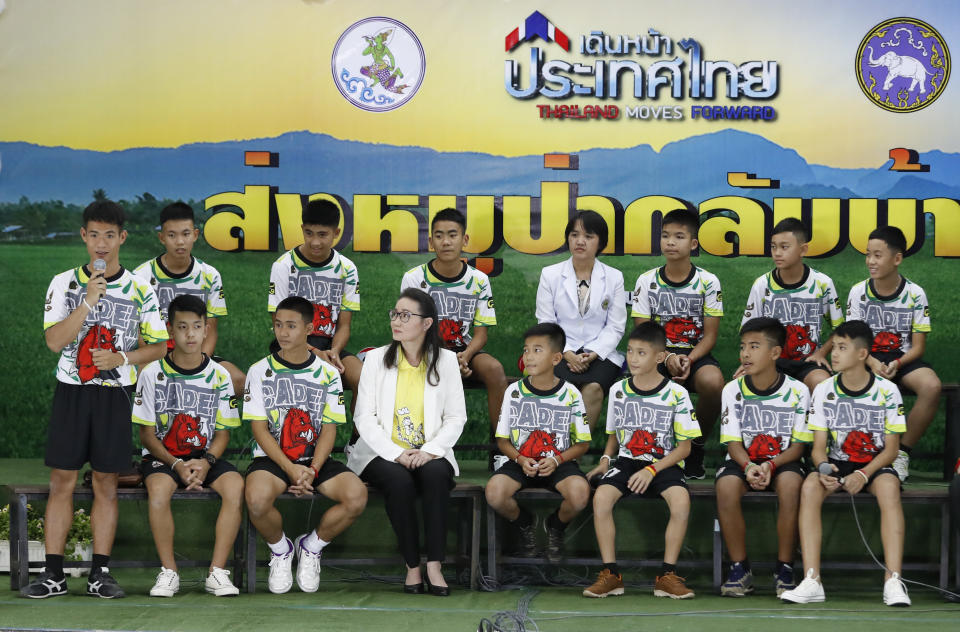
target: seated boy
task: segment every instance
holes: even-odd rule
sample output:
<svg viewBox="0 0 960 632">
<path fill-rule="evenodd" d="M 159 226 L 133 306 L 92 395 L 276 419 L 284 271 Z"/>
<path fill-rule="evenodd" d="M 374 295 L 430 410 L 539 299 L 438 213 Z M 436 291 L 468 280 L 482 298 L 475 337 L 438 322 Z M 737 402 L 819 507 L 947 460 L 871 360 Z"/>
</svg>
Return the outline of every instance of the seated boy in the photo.
<svg viewBox="0 0 960 632">
<path fill-rule="evenodd" d="M 847 319 L 864 320 L 875 334 L 867 366 L 874 373 L 894 382 L 898 387 L 902 385 L 916 394 L 916 400 L 906 420 L 906 432 L 901 438 L 899 452 L 893 466 L 902 482 L 907 479 L 909 472 L 909 454 L 930 424 L 938 409 L 941 386 L 940 380 L 930 365 L 922 360 L 930 327 L 929 305 L 923 288 L 899 274 L 899 267 L 906 252 L 906 238 L 900 229 L 891 225 L 875 229 L 869 236 L 866 261 L 870 278 L 857 284 L 851 289 L 847 304 Z"/>
<path fill-rule="evenodd" d="M 312 327 L 308 340 L 311 352 L 343 374 L 342 381 L 354 394 L 350 406 L 353 411 L 362 363 L 356 356 L 345 349 L 350 339 L 353 313 L 360 310 L 357 269 L 352 262 L 332 247 L 340 235 L 340 208 L 328 199 L 311 200 L 303 210 L 301 227 L 304 243 L 288 251 L 272 264 L 268 296 L 268 311 L 274 316 L 280 302 L 290 296 L 301 297 L 310 302 L 313 308 Z M 277 353 L 280 348 L 275 339 L 270 346 L 271 353 Z"/>
<path fill-rule="evenodd" d="M 901 396 L 896 386 L 888 380 L 869 371 L 866 364 L 874 338 L 873 332 L 863 321 L 851 320 L 838 327 L 833 335 L 832 365 L 837 374 L 817 386 L 812 395 L 812 407 L 808 419 L 808 427 L 814 434 L 812 458 L 818 470 L 808 475 L 802 487 L 800 511 L 800 536 L 805 578 L 795 589 L 782 593 L 781 600 L 794 603 L 824 602 L 826 596 L 819 577 L 822 527 L 821 508 L 825 498 L 841 489 L 852 495 L 867 490 L 876 497 L 881 516 L 881 533 L 886 571 L 882 602 L 891 606 L 909 606 L 911 602 L 900 576 L 902 561 L 905 524 L 900 498 L 900 482 L 891 466 L 899 448 L 899 436 L 905 429 Z"/>
<path fill-rule="evenodd" d="M 716 490 L 718 517 L 731 562 L 726 580 L 721 587 L 721 596 L 741 597 L 753 592 L 753 576 L 746 553 L 745 533 L 746 527 L 741 506 L 741 497 L 750 490 L 775 490 L 778 498 L 778 558 L 774 578 L 777 596 L 795 587 L 792 569 L 803 471 L 800 462 L 804 452 L 804 444 L 813 440 L 806 426 L 809 392 L 804 384 L 778 371 L 776 364 L 786 340 L 786 329 L 777 319 L 762 317 L 749 320 L 741 328 L 740 359 L 745 375 L 728 383 L 723 391 L 721 421 L 721 442 L 728 446 L 727 460 L 717 471 Z"/>
<path fill-rule="evenodd" d="M 665 553 L 660 575 L 655 578 L 654 596 L 678 599 L 692 598 L 695 594 L 676 573 L 676 565 L 686 530 L 690 506 L 690 497 L 682 470 L 683 460 L 690 452 L 692 440 L 701 435 L 689 396 L 684 388 L 660 374 L 658 367 L 666 355 L 667 338 L 663 326 L 649 321 L 637 326 L 630 334 L 627 349 L 627 362 L 632 376 L 617 383 L 610 389 L 606 423 L 608 442 L 598 465 L 588 475 L 589 479 L 601 474 L 593 502 L 595 531 L 604 567 L 595 583 L 582 593 L 589 598 L 624 594 L 624 585 L 616 560 L 614 506 L 625 494 L 638 494 L 646 498 L 661 497 L 666 501 L 670 514 L 665 534 Z M 618 460 L 610 466 L 615 454 Z"/>
<path fill-rule="evenodd" d="M 720 319 L 723 314 L 722 294 L 719 278 L 691 262 L 691 252 L 698 247 L 699 217 L 689 210 L 673 210 L 663 218 L 660 246 L 665 259 L 665 266 L 647 271 L 638 278 L 633 295 L 632 317 L 637 325 L 648 320 L 659 322 L 666 328 L 668 351 L 660 372 L 680 383 L 690 392 L 697 393 L 696 415 L 703 435 L 693 442 L 691 453 L 685 460 L 684 472 L 687 478 L 704 479 L 704 442 L 710 435 L 720 411 L 721 392 L 725 383 L 718 361 L 711 353 L 717 341 Z"/>
<path fill-rule="evenodd" d="M 405 273 L 401 282 L 401 291 L 410 287 L 421 289 L 433 298 L 438 310 L 440 334 L 445 347 L 457 353 L 462 377 L 466 380 L 471 379 L 481 383 L 487 392 L 489 418 L 492 430 L 497 429 L 497 421 L 507 383 L 503 367 L 498 360 L 482 349 L 488 340 L 488 328 L 497 324 L 490 282 L 486 274 L 461 261 L 462 251 L 469 241 L 466 231 L 466 219 L 458 209 L 448 208 L 438 212 L 431 221 L 431 230 L 428 240 L 436 255 L 434 259 Z M 473 324 L 473 336 L 469 332 Z"/>
<path fill-rule="evenodd" d="M 779 320 L 787 327 L 787 340 L 778 363 L 778 370 L 804 383 L 809 390 L 830 376 L 830 366 L 827 358 L 832 342 L 822 334 L 821 328 L 824 320 L 834 328 L 844 320 L 838 294 L 830 277 L 807 266 L 803 261 L 808 249 L 809 233 L 806 227 L 798 218 L 788 218 L 779 222 L 773 229 L 771 239 L 771 254 L 776 268 L 755 280 L 749 295 L 741 324 L 755 317 L 771 317 Z M 734 378 L 742 376 L 742 367 L 734 374 Z"/>
<path fill-rule="evenodd" d="M 314 306 L 303 297 L 289 297 L 278 303 L 274 319 L 274 330 L 280 350 L 251 366 L 244 397 L 243 420 L 251 422 L 253 436 L 257 443 L 252 464 L 248 467 L 245 492 L 249 518 L 272 551 L 268 587 L 272 593 L 286 593 L 292 586 L 292 558 L 295 552 L 298 560 L 297 583 L 303 592 L 315 592 L 319 589 L 320 558 L 323 548 L 354 521 L 365 508 L 367 496 L 366 486 L 342 463 L 330 458 L 338 425 L 345 423 L 343 393 L 338 371 L 310 351 L 307 339 L 313 328 Z M 281 515 L 274 505 L 276 498 L 287 491 L 296 495 L 319 493 L 337 503 L 324 513 L 317 528 L 298 537 L 295 544 L 284 534 Z"/>
<path fill-rule="evenodd" d="M 186 294 L 200 297 L 206 305 L 207 333 L 201 350 L 229 372 L 236 393 L 242 392 L 246 376 L 237 366 L 216 356 L 215 349 L 218 338 L 218 325 L 220 317 L 228 315 L 220 273 L 212 266 L 194 257 L 192 251 L 200 232 L 195 224 L 193 208 L 182 202 L 175 202 L 165 207 L 160 214 L 159 240 L 165 247 L 164 253 L 143 263 L 134 270 L 135 274 L 149 283 L 156 293 L 162 318 L 167 321 L 168 306 L 175 296 Z M 168 349 L 173 348 L 174 341 L 171 337 L 168 341 Z"/>
<path fill-rule="evenodd" d="M 162 568 L 149 595 L 157 597 L 171 597 L 179 591 L 180 583 L 174 552 L 174 523 L 170 505 L 171 496 L 179 488 L 193 489 L 212 488 L 221 496 L 221 506 L 215 529 L 216 534 L 209 572 L 204 589 L 217 596 L 235 596 L 240 592 L 232 583 L 225 567 L 240 526 L 243 497 L 243 480 L 236 467 L 221 457 L 229 442 L 229 429 L 240 425 L 237 409 L 231 402 L 234 396 L 233 386 L 226 371 L 202 351 L 207 325 L 207 308 L 198 296 L 183 294 L 173 299 L 168 306 L 168 326 L 175 345 L 165 358 L 148 364 L 139 377 L 132 416 L 133 422 L 140 425 L 140 439 L 144 447 L 141 468 L 149 499 L 149 520 Z"/>
<path fill-rule="evenodd" d="M 561 361 L 566 338 L 562 328 L 553 323 L 542 323 L 529 328 L 524 335 L 523 358 L 528 376 L 510 386 L 505 395 L 496 433 L 498 447 L 504 457 L 487 484 L 485 492 L 488 504 L 502 516 L 519 528 L 522 547 L 521 554 L 526 557 L 536 557 L 536 517 L 516 502 L 513 494 L 527 487 L 545 487 L 561 494 L 563 499 L 558 509 L 547 518 L 545 525 L 547 536 L 547 559 L 555 564 L 561 560 L 564 534 L 567 525 L 590 501 L 590 487 L 576 461 L 589 449 L 590 433 L 581 396 L 576 388 L 554 375 L 554 367 Z"/>
</svg>

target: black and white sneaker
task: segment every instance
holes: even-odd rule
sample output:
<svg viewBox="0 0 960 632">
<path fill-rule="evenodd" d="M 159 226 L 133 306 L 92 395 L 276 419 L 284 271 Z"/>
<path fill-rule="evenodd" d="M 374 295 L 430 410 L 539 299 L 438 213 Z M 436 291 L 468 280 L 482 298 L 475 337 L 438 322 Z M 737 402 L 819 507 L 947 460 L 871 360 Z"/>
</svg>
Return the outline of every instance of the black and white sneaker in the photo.
<svg viewBox="0 0 960 632">
<path fill-rule="evenodd" d="M 102 567 L 98 570 L 93 570 L 88 578 L 87 587 L 87 594 L 90 596 L 95 596 L 106 599 L 121 598 L 126 596 L 124 592 L 119 586 L 115 579 L 110 575 L 107 567 Z"/>
<path fill-rule="evenodd" d="M 51 597 L 59 596 L 67 594 L 67 585 L 65 575 L 58 578 L 48 572 L 42 572 L 38 578 L 21 589 L 20 595 L 27 598 L 40 599 Z"/>
</svg>

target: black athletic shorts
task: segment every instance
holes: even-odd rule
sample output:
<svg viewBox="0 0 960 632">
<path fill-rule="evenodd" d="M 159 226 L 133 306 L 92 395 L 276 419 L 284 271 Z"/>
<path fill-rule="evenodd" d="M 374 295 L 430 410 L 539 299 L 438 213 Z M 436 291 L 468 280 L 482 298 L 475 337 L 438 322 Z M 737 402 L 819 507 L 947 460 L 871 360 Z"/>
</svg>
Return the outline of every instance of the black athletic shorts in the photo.
<svg viewBox="0 0 960 632">
<path fill-rule="evenodd" d="M 720 364 L 713 355 L 708 353 L 708 354 L 691 363 L 689 375 L 683 383 L 684 388 L 691 393 L 695 393 L 694 377 L 697 371 L 706 366 L 715 366 L 719 368 Z M 666 349 L 667 353 L 674 353 L 687 356 L 692 352 L 693 348 L 673 348 L 669 347 Z M 669 379 L 673 379 L 666 366 L 666 362 L 658 364 L 658 370 L 660 374 Z"/>
<path fill-rule="evenodd" d="M 131 397 L 134 387 L 114 387 L 88 384 L 84 385 L 67 384 L 58 381 L 55 389 L 48 429 L 45 463 L 50 468 L 68 470 L 80 470 L 85 463 L 89 461 L 94 472 L 115 473 L 130 469 L 133 451 L 131 413 L 132 408 Z"/>
<path fill-rule="evenodd" d="M 557 492 L 556 485 L 570 476 L 580 476 L 586 481 L 585 476 L 576 461 L 568 461 L 560 463 L 551 475 L 531 477 L 525 475 L 521 466 L 513 461 L 508 460 L 493 472 L 493 475 L 504 475 L 519 483 L 522 489 L 530 487 L 550 489 Z"/>
<path fill-rule="evenodd" d="M 868 463 L 858 463 L 829 459 L 830 463 L 837 466 L 839 470 L 835 475 L 840 478 L 844 478 L 850 475 L 853 475 L 855 471 L 864 468 Z M 879 469 L 872 475 L 868 479 L 860 492 L 867 492 L 867 488 L 878 476 L 888 474 L 897 478 L 897 482 L 900 483 L 898 475 L 892 467 L 888 466 Z M 902 491 L 902 485 L 900 487 Z"/>
<path fill-rule="evenodd" d="M 930 364 L 920 359 L 906 364 L 902 364 L 898 369 L 897 374 L 891 379 L 899 388 L 902 377 L 920 368 L 932 368 Z M 890 351 L 888 352 L 871 352 L 871 356 L 885 364 L 889 363 L 894 360 L 901 358 L 905 354 L 901 351 Z"/>
<path fill-rule="evenodd" d="M 651 461 L 619 457 L 601 478 L 598 485 L 611 485 L 617 488 L 624 495 L 633 495 L 628 486 L 628 481 L 636 472 L 650 465 Z M 660 496 L 666 490 L 677 485 L 688 489 L 682 469 L 678 466 L 672 466 L 657 472 L 644 493 L 639 495 L 644 498 L 652 498 Z"/>
<path fill-rule="evenodd" d="M 324 336 L 308 335 L 307 340 L 308 344 L 318 350 L 323 351 L 329 350 L 332 345 L 332 338 Z M 270 342 L 269 350 L 273 354 L 277 354 L 280 350 L 279 344 L 275 339 Z M 355 355 L 345 349 L 338 354 L 341 359 Z"/>
<path fill-rule="evenodd" d="M 778 371 L 802 382 L 807 375 L 817 369 L 825 371 L 829 374 L 830 372 L 827 368 L 813 361 L 801 360 L 792 360 L 781 358 L 776 359 L 776 366 Z"/>
<path fill-rule="evenodd" d="M 140 471 L 144 479 L 153 474 L 161 473 L 171 477 L 177 483 L 178 487 L 184 488 L 186 485 L 175 471 L 169 466 L 161 461 L 154 459 L 150 454 L 143 457 L 140 466 Z M 237 468 L 231 463 L 223 459 L 218 459 L 214 465 L 210 468 L 202 484 L 203 487 L 208 487 L 222 475 L 232 472 L 238 472 Z M 202 458 L 201 454 L 197 453 L 196 455 L 190 455 L 182 458 L 186 461 L 196 458 Z"/>
<path fill-rule="evenodd" d="M 623 372 L 622 367 L 607 359 L 600 359 L 599 357 L 592 362 L 584 373 L 574 373 L 568 368 L 566 360 L 561 360 L 554 370 L 556 376 L 571 383 L 579 389 L 586 384 L 595 383 L 600 385 L 605 395 L 615 382 L 619 379 Z M 578 349 L 576 353 L 584 353 L 584 349 Z"/>
<path fill-rule="evenodd" d="M 719 467 L 716 473 L 716 479 L 726 476 L 736 476 L 741 479 L 744 483 L 747 483 L 746 473 L 735 461 L 728 459 Z M 773 480 L 785 472 L 794 472 L 798 474 L 802 477 L 805 477 L 805 472 L 799 460 L 790 462 L 781 466 L 777 466 L 773 474 Z"/>
<path fill-rule="evenodd" d="M 330 479 L 345 472 L 350 472 L 346 465 L 332 458 L 328 457 L 319 470 L 317 475 L 314 480 L 312 486 L 315 488 Z M 246 474 L 248 476 L 253 472 L 261 470 L 267 471 L 281 479 L 289 486 L 291 482 L 289 478 L 280 466 L 268 457 L 264 456 L 255 458 L 247 469 Z M 305 466 L 310 467 L 311 460 L 298 461 L 297 463 Z"/>
</svg>

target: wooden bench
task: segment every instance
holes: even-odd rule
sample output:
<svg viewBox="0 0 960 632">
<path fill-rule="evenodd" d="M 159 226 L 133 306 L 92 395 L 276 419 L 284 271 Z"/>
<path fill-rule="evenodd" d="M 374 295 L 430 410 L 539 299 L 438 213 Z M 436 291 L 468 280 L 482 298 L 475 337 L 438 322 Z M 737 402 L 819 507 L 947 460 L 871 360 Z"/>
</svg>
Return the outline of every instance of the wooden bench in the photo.
<svg viewBox="0 0 960 632">
<path fill-rule="evenodd" d="M 18 590 L 29 582 L 29 567 L 42 567 L 44 562 L 28 563 L 28 550 L 27 520 L 26 509 L 29 501 L 47 501 L 49 494 L 49 485 L 20 485 L 12 484 L 3 486 L 10 497 L 10 585 L 12 590 Z M 210 489 L 191 491 L 180 489 L 174 492 L 172 501 L 219 501 L 219 494 Z M 239 584 L 243 577 L 243 550 L 241 541 L 238 537 L 234 545 L 232 564 L 235 581 Z M 147 500 L 147 490 L 143 487 L 136 488 L 119 488 L 117 492 L 118 502 Z M 142 568 L 160 566 L 156 558 L 149 560 L 111 560 L 111 568 Z M 93 501 L 93 489 L 77 485 L 73 495 L 74 501 Z M 178 567 L 208 567 L 211 560 L 177 560 Z M 92 563 L 64 560 L 64 568 L 89 568 Z"/>
<path fill-rule="evenodd" d="M 450 555 L 444 563 L 456 563 L 460 569 L 465 564 L 469 565 L 470 588 L 475 591 L 478 586 L 480 561 L 481 517 L 481 506 L 484 493 L 482 486 L 468 483 L 458 483 L 451 492 L 451 499 L 459 504 L 457 527 L 457 552 L 451 559 Z M 267 566 L 267 561 L 257 561 L 257 544 L 260 536 L 248 518 L 244 528 L 246 572 L 246 591 L 253 594 L 256 590 L 256 568 Z M 399 554 L 393 556 L 376 558 L 359 555 L 355 557 L 333 557 L 325 552 L 323 564 L 350 566 L 357 565 L 393 565 L 399 563 Z M 284 492 L 278 499 L 282 501 L 302 502 L 312 500 L 312 496 L 295 496 Z M 384 537 L 393 538 L 392 530 L 388 531 L 388 523 L 384 521 Z M 368 494 L 372 497 L 380 495 L 378 491 L 368 485 Z M 323 497 L 317 493 L 316 498 Z"/>
<path fill-rule="evenodd" d="M 940 505 L 939 562 L 903 563 L 903 571 L 938 571 L 940 588 L 947 588 L 950 559 L 951 530 L 948 491 L 946 487 L 929 488 L 906 488 L 901 495 L 903 505 L 916 504 Z M 499 582 L 501 564 L 527 565 L 548 565 L 546 558 L 527 558 L 506 556 L 501 553 L 500 518 L 492 508 L 487 506 L 487 575 L 495 582 Z M 723 555 L 723 540 L 718 521 L 714 518 L 712 528 L 712 559 L 678 560 L 678 568 L 712 568 L 714 589 L 719 589 L 722 581 Z M 689 486 L 692 502 L 709 502 L 715 508 L 716 504 L 715 487 L 711 484 L 692 482 Z M 559 504 L 560 494 L 545 489 L 531 488 L 517 492 L 516 497 L 519 502 L 549 500 Z M 825 569 L 867 570 L 876 568 L 873 562 L 843 562 L 824 560 L 821 566 Z M 617 559 L 618 565 L 622 567 L 660 567 L 661 559 Z M 571 565 L 601 567 L 603 561 L 598 557 L 565 557 L 561 565 Z M 742 497 L 746 503 L 776 502 L 776 492 L 749 492 Z M 826 504 L 850 504 L 850 496 L 839 492 L 827 498 Z M 860 494 L 854 499 L 858 506 L 875 506 L 875 498 L 869 494 Z M 623 500 L 629 502 L 663 502 L 659 499 L 644 499 L 638 496 L 627 496 Z M 960 564 L 960 537 L 958 537 L 957 563 Z M 700 528 L 700 524 L 688 526 L 688 535 L 691 527 Z M 960 581 L 960 567 L 956 578 Z M 853 546 L 861 546 L 857 540 Z M 765 564 L 754 564 L 762 568 Z"/>
</svg>

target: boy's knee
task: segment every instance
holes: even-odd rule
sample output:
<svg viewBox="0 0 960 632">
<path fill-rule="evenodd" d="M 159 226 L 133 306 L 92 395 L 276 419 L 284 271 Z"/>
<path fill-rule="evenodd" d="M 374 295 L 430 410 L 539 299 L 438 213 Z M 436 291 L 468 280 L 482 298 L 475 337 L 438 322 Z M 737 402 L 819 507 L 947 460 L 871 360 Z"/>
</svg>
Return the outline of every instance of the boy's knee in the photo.
<svg viewBox="0 0 960 632">
<path fill-rule="evenodd" d="M 586 508 L 590 501 L 590 489 L 589 484 L 584 481 L 582 485 L 578 484 L 567 489 L 564 497 L 570 504 L 575 511 L 579 512 Z"/>
</svg>

